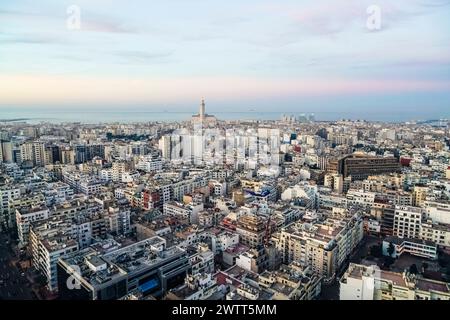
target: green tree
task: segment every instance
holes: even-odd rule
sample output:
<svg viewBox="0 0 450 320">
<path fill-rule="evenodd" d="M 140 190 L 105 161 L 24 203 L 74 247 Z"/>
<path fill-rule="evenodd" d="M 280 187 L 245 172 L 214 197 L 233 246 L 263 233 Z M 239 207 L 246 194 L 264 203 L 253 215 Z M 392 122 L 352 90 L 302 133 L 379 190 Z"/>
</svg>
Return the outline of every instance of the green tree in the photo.
<svg viewBox="0 0 450 320">
<path fill-rule="evenodd" d="M 374 257 L 377 257 L 378 258 L 382 256 L 382 253 L 381 246 L 377 245 L 373 245 L 370 249 L 370 255 Z"/>
<path fill-rule="evenodd" d="M 386 268 L 390 268 L 390 266 L 394 263 L 394 259 L 390 256 L 386 256 L 388 257 L 385 257 L 384 261 L 384 265 Z"/>
<path fill-rule="evenodd" d="M 418 274 L 418 269 L 416 264 L 412 264 L 409 269 L 409 272 L 412 274 Z"/>
<path fill-rule="evenodd" d="M 387 251 L 389 255 L 389 256 L 393 257 L 392 256 L 395 251 L 395 247 L 393 243 L 391 241 L 387 250 Z"/>
</svg>

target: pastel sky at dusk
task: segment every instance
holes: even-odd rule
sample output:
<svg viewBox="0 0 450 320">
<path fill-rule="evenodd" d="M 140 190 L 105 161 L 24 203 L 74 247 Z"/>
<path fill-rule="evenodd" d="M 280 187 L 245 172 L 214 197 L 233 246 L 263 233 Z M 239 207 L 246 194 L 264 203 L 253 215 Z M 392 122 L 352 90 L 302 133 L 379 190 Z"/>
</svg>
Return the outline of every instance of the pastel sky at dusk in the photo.
<svg viewBox="0 0 450 320">
<path fill-rule="evenodd" d="M 0 109 L 44 107 L 55 108 L 121 108 L 125 106 L 133 109 L 186 111 L 195 110 L 201 97 L 206 97 L 209 110 L 236 111 L 255 109 L 262 111 L 311 112 L 346 110 L 362 110 L 382 112 L 397 110 L 424 109 L 436 116 L 450 117 L 450 0 L 277 0 L 230 0 L 226 1 L 206 0 L 57 0 L 0 0 Z M 367 9 L 373 3 L 381 8 L 381 29 L 373 32 L 366 27 Z M 67 7 L 77 5 L 81 11 L 81 28 L 73 31 L 67 28 Z"/>
</svg>

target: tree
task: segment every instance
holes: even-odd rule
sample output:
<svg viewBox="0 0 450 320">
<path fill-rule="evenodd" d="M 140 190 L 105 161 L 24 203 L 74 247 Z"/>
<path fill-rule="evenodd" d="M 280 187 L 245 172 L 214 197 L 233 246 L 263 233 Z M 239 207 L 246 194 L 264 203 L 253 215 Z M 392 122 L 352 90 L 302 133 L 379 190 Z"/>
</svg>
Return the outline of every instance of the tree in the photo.
<svg viewBox="0 0 450 320">
<path fill-rule="evenodd" d="M 440 255 L 438 258 L 438 262 L 441 268 L 442 266 L 442 268 L 446 267 L 449 262 L 447 258 L 443 255 Z"/>
<path fill-rule="evenodd" d="M 394 259 L 390 256 L 386 256 L 388 257 L 385 257 L 384 262 L 384 267 L 389 268 L 390 268 L 390 266 L 394 263 Z"/>
<path fill-rule="evenodd" d="M 416 264 L 412 264 L 409 269 L 409 272 L 412 274 L 418 274 L 418 269 Z"/>
<path fill-rule="evenodd" d="M 395 247 L 393 243 L 391 242 L 390 241 L 389 246 L 387 249 L 388 254 L 389 252 L 389 256 L 391 256 L 392 258 L 392 256 L 395 251 Z"/>
<path fill-rule="evenodd" d="M 377 245 L 375 245 L 370 248 L 370 255 L 374 257 L 381 257 L 382 253 L 381 250 L 381 246 Z"/>
</svg>

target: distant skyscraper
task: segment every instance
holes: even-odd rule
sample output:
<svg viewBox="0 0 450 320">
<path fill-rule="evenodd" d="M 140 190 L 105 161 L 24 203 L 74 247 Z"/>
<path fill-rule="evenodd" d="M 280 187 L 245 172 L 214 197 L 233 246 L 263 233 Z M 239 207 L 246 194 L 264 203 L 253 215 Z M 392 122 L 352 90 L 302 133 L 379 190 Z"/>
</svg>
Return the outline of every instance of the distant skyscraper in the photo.
<svg viewBox="0 0 450 320">
<path fill-rule="evenodd" d="M 203 97 L 201 104 L 199 114 L 202 119 L 204 119 L 205 115 L 205 101 Z"/>
<path fill-rule="evenodd" d="M 161 150 L 162 154 L 162 158 L 169 160 L 171 159 L 171 136 L 167 135 L 164 136 L 163 135 L 159 141 L 159 149 Z"/>
</svg>

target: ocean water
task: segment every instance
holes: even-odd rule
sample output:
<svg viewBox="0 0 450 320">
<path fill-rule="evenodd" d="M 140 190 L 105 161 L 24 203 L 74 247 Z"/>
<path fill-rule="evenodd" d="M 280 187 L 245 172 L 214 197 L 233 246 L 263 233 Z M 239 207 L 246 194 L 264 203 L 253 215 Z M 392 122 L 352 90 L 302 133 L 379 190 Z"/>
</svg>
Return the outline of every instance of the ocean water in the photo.
<svg viewBox="0 0 450 320">
<path fill-rule="evenodd" d="M 0 108 L 0 121 L 11 120 L 19 120 L 34 124 L 44 122 L 58 123 L 73 122 L 78 122 L 90 124 L 103 123 L 113 123 L 117 122 L 124 123 L 149 122 L 155 121 L 159 122 L 182 121 L 189 120 L 196 111 L 188 112 L 171 112 L 166 111 L 160 112 L 140 110 L 138 111 L 128 110 L 82 109 L 66 110 L 34 109 Z M 443 118 L 443 116 L 432 116 L 423 112 L 407 113 L 402 112 L 385 114 L 362 112 L 266 112 L 249 111 L 245 112 L 209 112 L 221 120 L 279 120 L 284 114 L 298 116 L 314 113 L 316 121 L 331 121 L 345 119 L 390 122 L 402 122 L 414 120 L 426 120 Z"/>
</svg>

